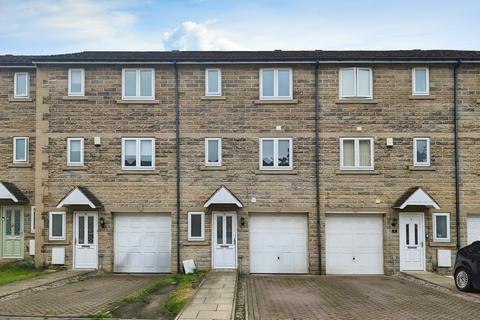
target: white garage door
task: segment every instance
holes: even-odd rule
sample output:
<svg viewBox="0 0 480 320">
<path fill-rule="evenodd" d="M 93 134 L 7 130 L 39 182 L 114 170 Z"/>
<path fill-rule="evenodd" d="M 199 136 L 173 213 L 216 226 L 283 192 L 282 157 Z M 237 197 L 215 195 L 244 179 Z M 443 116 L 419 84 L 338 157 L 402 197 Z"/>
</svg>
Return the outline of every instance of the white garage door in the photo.
<svg viewBox="0 0 480 320">
<path fill-rule="evenodd" d="M 480 240 L 480 215 L 471 215 L 467 217 L 467 236 L 468 244 L 471 244 L 472 242 Z"/>
<path fill-rule="evenodd" d="M 308 227 L 307 216 L 296 214 L 255 214 L 250 217 L 250 273 L 308 273 L 308 266 L 307 231 Z"/>
<path fill-rule="evenodd" d="M 383 274 L 383 216 L 379 215 L 373 216 L 328 216 L 326 219 L 326 270 L 327 274 Z"/>
<path fill-rule="evenodd" d="M 114 218 L 115 220 L 115 233 L 114 244 L 115 248 L 114 267 L 114 272 L 133 272 L 144 273 L 167 272 L 171 272 L 171 219 L 170 215 L 151 213 L 153 214 L 133 213 L 131 214 L 116 214 Z"/>
</svg>

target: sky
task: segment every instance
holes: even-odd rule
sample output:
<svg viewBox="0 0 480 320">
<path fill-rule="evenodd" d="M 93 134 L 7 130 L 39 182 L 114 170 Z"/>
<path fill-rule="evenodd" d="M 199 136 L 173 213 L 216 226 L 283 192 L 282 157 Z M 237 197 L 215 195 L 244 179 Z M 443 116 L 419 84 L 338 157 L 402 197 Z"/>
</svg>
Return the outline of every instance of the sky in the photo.
<svg viewBox="0 0 480 320">
<path fill-rule="evenodd" d="M 0 0 L 0 54 L 53 54 L 97 50 L 145 51 L 168 50 L 343 50 L 443 49 L 457 49 L 480 50 L 480 0 L 337 0 L 333 1 L 317 0 L 169 0 L 118 0 L 114 1 L 92 0 Z"/>
</svg>

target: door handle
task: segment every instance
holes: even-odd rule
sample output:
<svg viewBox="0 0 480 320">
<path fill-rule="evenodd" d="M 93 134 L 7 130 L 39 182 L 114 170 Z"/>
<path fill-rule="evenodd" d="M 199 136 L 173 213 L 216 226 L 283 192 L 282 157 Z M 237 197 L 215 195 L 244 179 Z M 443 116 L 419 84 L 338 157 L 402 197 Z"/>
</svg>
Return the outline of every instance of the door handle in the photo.
<svg viewBox="0 0 480 320">
<path fill-rule="evenodd" d="M 354 256 L 353 258 L 354 262 L 356 259 Z"/>
</svg>

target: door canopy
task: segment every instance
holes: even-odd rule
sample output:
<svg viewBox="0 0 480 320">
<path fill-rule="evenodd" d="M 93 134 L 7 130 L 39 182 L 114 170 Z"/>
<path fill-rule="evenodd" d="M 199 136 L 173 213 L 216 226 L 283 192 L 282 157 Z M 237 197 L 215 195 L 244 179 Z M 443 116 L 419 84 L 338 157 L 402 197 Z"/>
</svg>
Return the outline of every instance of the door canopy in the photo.
<svg viewBox="0 0 480 320">
<path fill-rule="evenodd" d="M 70 206 L 88 206 L 93 209 L 97 209 L 103 207 L 99 201 L 87 188 L 83 187 L 76 187 L 67 194 L 60 202 L 56 207 L 59 208 Z"/>
<path fill-rule="evenodd" d="M 394 208 L 403 209 L 408 206 L 423 206 L 431 208 L 440 209 L 440 207 L 434 199 L 425 191 L 420 187 L 413 187 L 405 192 L 397 201 L 394 206 Z"/>
<path fill-rule="evenodd" d="M 6 182 L 0 182 L 0 200 L 9 200 L 15 203 L 27 203 L 29 202 L 25 195 L 12 183 Z"/>
<path fill-rule="evenodd" d="M 212 196 L 208 199 L 204 205 L 205 209 L 211 205 L 222 204 L 231 204 L 235 205 L 240 208 L 244 207 L 243 206 L 243 205 L 240 201 L 229 189 L 224 186 L 221 186 L 220 188 L 216 190 Z"/>
</svg>

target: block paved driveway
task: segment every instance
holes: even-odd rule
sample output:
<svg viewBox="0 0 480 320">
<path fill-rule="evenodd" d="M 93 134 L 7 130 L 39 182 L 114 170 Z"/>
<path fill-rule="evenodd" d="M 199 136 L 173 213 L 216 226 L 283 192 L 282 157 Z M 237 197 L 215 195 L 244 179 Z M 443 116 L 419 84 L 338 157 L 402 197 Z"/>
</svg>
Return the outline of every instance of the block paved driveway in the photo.
<svg viewBox="0 0 480 320">
<path fill-rule="evenodd" d="M 480 319 L 480 297 L 466 300 L 453 293 L 445 292 L 406 280 L 395 277 L 379 276 L 253 276 L 249 277 L 247 285 L 248 289 L 250 314 L 255 320 L 264 319 L 386 319 L 392 320 L 421 319 L 463 319 Z"/>
<path fill-rule="evenodd" d="M 125 275 L 107 274 L 91 277 L 86 280 L 67 284 L 59 287 L 42 290 L 33 290 L 15 297 L 5 297 L 0 300 L 0 317 L 11 316 L 52 316 L 71 317 L 88 316 L 100 313 L 108 309 L 111 303 L 149 285 L 159 277 L 158 275 Z"/>
</svg>

